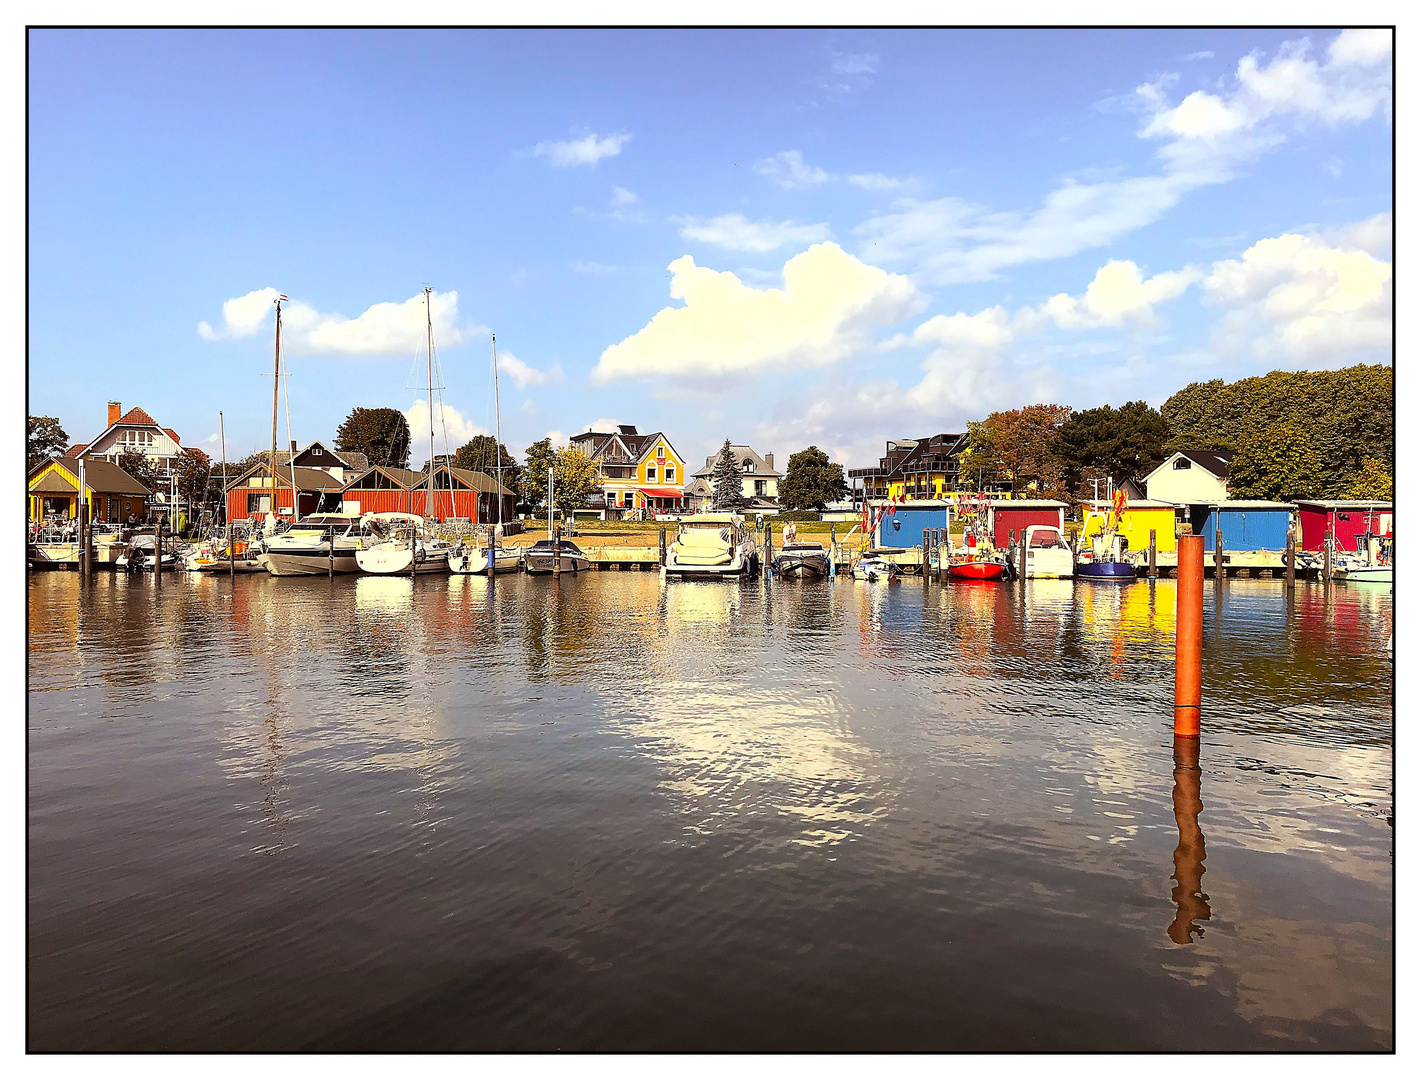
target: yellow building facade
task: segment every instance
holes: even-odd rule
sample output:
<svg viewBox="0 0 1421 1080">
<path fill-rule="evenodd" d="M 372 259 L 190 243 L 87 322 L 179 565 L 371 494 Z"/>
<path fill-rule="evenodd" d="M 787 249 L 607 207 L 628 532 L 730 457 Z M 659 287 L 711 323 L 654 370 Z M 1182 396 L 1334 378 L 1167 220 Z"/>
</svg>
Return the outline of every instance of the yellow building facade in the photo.
<svg viewBox="0 0 1421 1080">
<path fill-rule="evenodd" d="M 117 466 L 105 461 L 86 461 L 85 466 L 85 494 L 89 509 L 89 521 L 122 523 L 132 516 L 142 519 L 146 513 L 149 490 Z M 29 519 L 34 522 L 54 517 L 72 520 L 78 516 L 78 462 L 72 459 L 54 459 L 39 466 L 29 475 L 28 486 Z"/>
<path fill-rule="evenodd" d="M 1151 529 L 1156 532 L 1156 552 L 1172 552 L 1177 550 L 1175 508 L 1173 504 L 1141 501 L 1127 504 L 1122 512 L 1117 532 L 1123 538 L 1130 551 L 1145 551 L 1149 549 Z M 1088 539 L 1102 533 L 1112 505 L 1105 501 L 1090 501 L 1081 504 L 1083 521 L 1081 536 Z"/>
</svg>

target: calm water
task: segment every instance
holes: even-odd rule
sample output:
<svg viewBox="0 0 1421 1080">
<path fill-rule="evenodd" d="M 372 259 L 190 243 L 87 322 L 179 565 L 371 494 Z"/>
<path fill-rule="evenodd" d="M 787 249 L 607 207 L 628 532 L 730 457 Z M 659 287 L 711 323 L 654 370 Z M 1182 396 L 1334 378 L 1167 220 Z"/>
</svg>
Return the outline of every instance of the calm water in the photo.
<svg viewBox="0 0 1421 1080">
<path fill-rule="evenodd" d="M 1391 592 L 1300 585 L 1289 603 L 1279 581 L 1205 584 L 1205 731 L 1198 770 L 1176 763 L 1171 728 L 1174 584 L 993 586 L 663 583 L 652 573 L 591 573 L 574 579 L 170 578 L 164 585 L 100 574 L 81 594 L 76 574 L 48 573 L 29 577 L 29 1038 L 31 1048 L 405 1049 L 1388 1048 L 1393 1042 Z"/>
</svg>

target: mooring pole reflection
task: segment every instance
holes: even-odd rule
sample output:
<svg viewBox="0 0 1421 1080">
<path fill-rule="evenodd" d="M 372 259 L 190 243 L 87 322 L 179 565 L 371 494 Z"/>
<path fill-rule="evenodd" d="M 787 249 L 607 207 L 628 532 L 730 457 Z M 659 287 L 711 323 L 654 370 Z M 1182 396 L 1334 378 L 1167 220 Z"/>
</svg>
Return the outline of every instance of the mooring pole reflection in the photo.
<svg viewBox="0 0 1421 1080">
<path fill-rule="evenodd" d="M 1200 798 L 1200 739 L 1176 736 L 1174 740 L 1174 774 L 1173 805 L 1180 840 L 1174 852 L 1174 879 L 1176 883 L 1171 895 L 1178 912 L 1168 929 L 1169 938 L 1177 944 L 1190 944 L 1195 934 L 1202 936 L 1204 931 L 1196 922 L 1208 921 L 1211 914 L 1207 894 L 1200 889 L 1206 855 L 1204 836 L 1197 820 L 1203 805 Z"/>
</svg>

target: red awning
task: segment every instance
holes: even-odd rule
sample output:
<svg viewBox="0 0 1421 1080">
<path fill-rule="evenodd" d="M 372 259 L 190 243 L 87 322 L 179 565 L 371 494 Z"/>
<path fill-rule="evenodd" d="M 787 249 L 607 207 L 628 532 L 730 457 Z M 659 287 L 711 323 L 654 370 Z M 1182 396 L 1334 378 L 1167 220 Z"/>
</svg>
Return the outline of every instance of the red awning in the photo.
<svg viewBox="0 0 1421 1080">
<path fill-rule="evenodd" d="M 683 491 L 678 488 L 656 487 L 643 486 L 638 488 L 639 492 L 648 497 L 681 499 L 683 496 Z"/>
</svg>

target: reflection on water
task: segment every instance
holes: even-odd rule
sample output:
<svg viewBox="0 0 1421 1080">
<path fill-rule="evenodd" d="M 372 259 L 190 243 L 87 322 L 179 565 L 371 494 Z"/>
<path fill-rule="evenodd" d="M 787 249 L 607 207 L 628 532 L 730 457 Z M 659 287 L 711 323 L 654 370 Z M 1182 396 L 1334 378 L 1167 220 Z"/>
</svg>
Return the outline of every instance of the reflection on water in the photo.
<svg viewBox="0 0 1421 1080">
<path fill-rule="evenodd" d="M 180 578 L 156 587 L 143 576 L 34 574 L 29 581 L 29 1026 L 31 1046 L 41 1048 L 654 1049 L 1377 1048 L 1391 1045 L 1391 593 L 1240 580 L 1206 592 L 1204 750 L 1170 741 L 1174 582 L 1070 583 L 665 582 L 652 573 L 596 573 L 565 577 Z M 1207 894 L 1200 781 L 1209 794 Z"/>
</svg>

